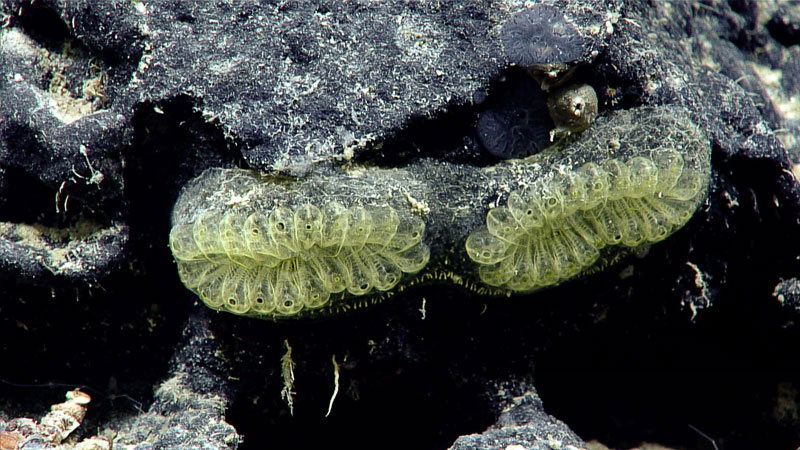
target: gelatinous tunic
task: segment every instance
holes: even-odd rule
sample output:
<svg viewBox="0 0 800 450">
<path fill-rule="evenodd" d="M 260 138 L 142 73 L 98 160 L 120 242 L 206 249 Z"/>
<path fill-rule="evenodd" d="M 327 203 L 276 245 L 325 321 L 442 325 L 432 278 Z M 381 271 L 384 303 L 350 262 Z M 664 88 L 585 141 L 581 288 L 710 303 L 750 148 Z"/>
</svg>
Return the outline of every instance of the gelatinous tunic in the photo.
<svg viewBox="0 0 800 450">
<path fill-rule="evenodd" d="M 346 206 L 335 200 L 319 206 L 307 202 L 296 207 L 276 206 L 268 210 L 247 208 L 220 214 L 210 213 L 199 215 L 194 222 L 174 226 L 170 235 L 170 244 L 182 281 L 210 307 L 239 314 L 289 316 L 326 306 L 332 295 L 345 292 L 358 297 L 375 289 L 385 291 L 393 288 L 405 273 L 417 272 L 428 262 L 429 248 L 422 242 L 425 226 L 420 218 L 409 213 L 399 213 L 390 206 Z M 241 193 L 258 191 L 264 181 L 251 172 L 228 171 L 227 182 L 234 178 L 241 184 Z"/>
<path fill-rule="evenodd" d="M 465 242 L 469 257 L 479 265 L 479 277 L 487 284 L 516 291 L 530 291 L 569 279 L 594 264 L 603 248 L 616 245 L 630 247 L 661 241 L 689 220 L 705 196 L 710 168 L 708 143 L 700 130 L 686 118 L 684 110 L 643 108 L 651 114 L 637 116 L 617 114 L 616 119 L 572 144 L 572 151 L 580 151 L 595 158 L 578 164 L 555 166 L 521 190 L 510 192 L 505 205 L 490 210 L 486 218 L 486 226 L 472 233 Z"/>
<path fill-rule="evenodd" d="M 242 169 L 209 169 L 186 185 L 174 208 L 170 243 L 182 281 L 211 308 L 266 318 L 297 317 L 334 313 L 354 299 L 363 304 L 407 285 L 428 280 L 449 280 L 478 292 L 531 292 L 590 272 L 620 249 L 661 241 L 685 224 L 704 199 L 710 174 L 710 148 L 708 140 L 681 106 L 644 107 L 601 115 L 593 126 L 571 141 L 524 159 L 508 160 L 486 168 L 422 158 L 398 169 L 359 166 L 323 167 L 303 178 L 265 177 Z"/>
</svg>

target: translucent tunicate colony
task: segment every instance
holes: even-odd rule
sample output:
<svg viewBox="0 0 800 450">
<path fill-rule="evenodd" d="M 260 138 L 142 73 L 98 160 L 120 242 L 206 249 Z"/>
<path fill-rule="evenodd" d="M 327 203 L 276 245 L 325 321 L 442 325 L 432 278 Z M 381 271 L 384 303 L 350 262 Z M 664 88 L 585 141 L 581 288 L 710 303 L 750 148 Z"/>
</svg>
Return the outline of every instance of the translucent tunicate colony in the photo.
<svg viewBox="0 0 800 450">
<path fill-rule="evenodd" d="M 325 168 L 301 178 L 262 176 L 246 170 L 213 168 L 187 183 L 174 206 L 170 244 L 183 283 L 213 309 L 270 319 L 329 315 L 379 302 L 406 286 L 448 280 L 479 294 L 496 295 L 511 291 L 527 292 L 550 286 L 593 271 L 623 249 L 663 240 L 686 223 L 705 197 L 710 171 L 710 144 L 702 132 L 690 119 L 687 109 L 672 106 L 642 107 L 600 115 L 591 127 L 525 159 L 509 159 L 486 168 L 423 158 L 395 168 L 353 165 Z M 501 206 L 487 209 L 490 202 Z"/>
<path fill-rule="evenodd" d="M 466 249 L 470 258 L 479 265 L 479 276 L 485 284 L 517 291 L 531 291 L 572 278 L 594 264 L 605 247 L 618 245 L 628 247 L 661 241 L 688 221 L 704 197 L 709 177 L 708 142 L 682 109 L 667 108 L 660 111 L 643 107 L 644 114 L 619 114 L 603 128 L 587 138 L 571 144 L 584 157 L 576 168 L 566 161 L 538 177 L 524 189 L 510 193 L 505 206 L 491 209 L 486 217 L 486 226 L 472 233 L 466 241 Z M 585 160 L 586 155 L 593 155 L 595 160 Z"/>
<path fill-rule="evenodd" d="M 268 211 L 246 213 L 202 214 L 193 222 L 174 226 L 170 235 L 170 244 L 182 281 L 210 307 L 239 314 L 279 317 L 297 315 L 301 312 L 320 308 L 328 304 L 332 295 L 346 291 L 353 296 L 361 296 L 375 289 L 382 291 L 392 289 L 400 280 L 403 274 L 417 272 L 429 261 L 429 249 L 422 241 L 425 228 L 424 221 L 410 214 L 400 214 L 390 206 L 346 206 L 334 201 L 320 207 L 307 203 L 294 208 L 277 206 Z"/>
</svg>

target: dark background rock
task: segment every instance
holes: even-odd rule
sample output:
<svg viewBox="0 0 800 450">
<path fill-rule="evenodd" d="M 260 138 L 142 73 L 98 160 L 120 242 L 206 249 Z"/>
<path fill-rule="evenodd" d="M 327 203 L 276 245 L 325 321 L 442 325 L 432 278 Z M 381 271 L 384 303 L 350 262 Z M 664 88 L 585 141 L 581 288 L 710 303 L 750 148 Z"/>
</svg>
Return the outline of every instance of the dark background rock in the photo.
<svg viewBox="0 0 800 450">
<path fill-rule="evenodd" d="M 483 449 L 492 450 L 504 450 L 510 446 L 521 446 L 511 448 L 524 448 L 534 450 L 549 450 L 553 448 L 578 449 L 585 445 L 581 439 L 562 422 L 546 414 L 541 401 L 536 392 L 532 390 L 513 397 L 498 418 L 497 423 L 484 433 L 459 437 L 450 449 L 455 450 Z M 524 386 L 524 382 L 512 388 L 518 389 Z M 511 394 L 501 390 L 507 396 Z"/>
<path fill-rule="evenodd" d="M 398 2 L 378 5 L 368 2 L 247 2 L 234 5 L 208 1 L 174 8 L 153 4 L 143 17 L 150 31 L 148 49 L 144 57 L 146 67 L 137 74 L 139 100 L 156 102 L 182 94 L 192 96 L 197 110 L 235 140 L 246 161 L 254 168 L 302 173 L 319 161 L 344 159 L 403 127 L 414 116 L 431 117 L 445 112 L 448 105 L 467 104 L 474 92 L 499 73 L 501 53 L 491 37 L 493 22 L 489 13 L 502 14 L 479 3 Z"/>
<path fill-rule="evenodd" d="M 207 311 L 178 281 L 167 245 L 170 211 L 181 186 L 208 166 L 249 167 L 297 173 L 351 158 L 374 164 L 399 165 L 420 154 L 463 164 L 491 164 L 474 128 L 480 113 L 501 102 L 506 79 L 523 74 L 505 63 L 499 36 L 502 22 L 524 6 L 521 2 L 225 2 L 0 1 L 0 271 L 0 410 L 5 417 L 40 416 L 68 390 L 82 384 L 93 397 L 81 437 L 108 426 L 137 439 L 128 424 L 174 424 L 157 437 L 163 448 L 192 441 L 190 420 L 222 421 L 222 407 L 202 403 L 215 395 L 226 405 L 225 419 L 244 437 L 240 448 L 328 445 L 446 448 L 460 435 L 478 433 L 494 424 L 509 398 L 496 395 L 498 385 L 519 397 L 532 380 L 548 414 L 564 421 L 580 437 L 627 449 L 644 440 L 690 449 L 710 446 L 689 424 L 715 439 L 720 448 L 795 448 L 800 432 L 797 426 L 800 361 L 792 279 L 798 277 L 800 190 L 792 170 L 798 162 L 798 46 L 787 37 L 799 8 L 794 2 L 717 1 L 615 2 L 547 1 L 575 17 L 581 30 L 596 30 L 596 59 L 576 69 L 574 78 L 596 88 L 602 112 L 645 104 L 678 103 L 688 108 L 712 141 L 713 179 L 708 200 L 683 231 L 606 271 L 535 295 L 486 299 L 449 285 L 417 286 L 380 305 L 327 321 L 272 323 Z M 280 398 L 283 341 L 291 343 L 296 366 L 294 417 Z M 49 270 L 46 252 L 61 255 L 80 248 L 74 271 Z M 499 425 L 473 441 L 501 448 L 518 442 Z M 340 389 L 329 418 L 324 417 L 333 388 L 333 355 L 340 365 Z M 210 446 L 234 448 L 238 439 L 220 422 L 221 439 Z M 17 233 L 26 226 L 43 234 L 33 245 Z M 189 396 L 183 403 L 165 394 L 165 384 Z M 92 230 L 109 237 L 96 240 L 70 230 Z M 169 385 L 178 372 L 189 374 L 185 383 Z M 63 101 L 79 113 L 65 121 Z M 519 425 L 536 428 L 536 413 Z"/>
</svg>

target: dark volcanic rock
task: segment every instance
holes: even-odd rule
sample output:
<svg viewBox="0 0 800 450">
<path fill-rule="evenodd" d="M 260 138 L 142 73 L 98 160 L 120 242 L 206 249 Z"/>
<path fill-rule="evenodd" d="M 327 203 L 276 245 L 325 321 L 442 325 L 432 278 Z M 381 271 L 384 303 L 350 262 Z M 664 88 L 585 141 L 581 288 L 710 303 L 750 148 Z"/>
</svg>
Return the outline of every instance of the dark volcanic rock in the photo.
<svg viewBox="0 0 800 450">
<path fill-rule="evenodd" d="M 405 2 L 389 3 L 328 1 L 318 2 L 246 2 L 235 5 L 209 1 L 173 8 L 167 3 L 149 3 L 143 18 L 149 32 L 148 48 L 137 76 L 139 100 L 156 101 L 182 94 L 190 95 L 205 118 L 216 123 L 237 142 L 246 161 L 254 168 L 302 173 L 310 169 L 312 164 L 331 159 L 345 159 L 402 128 L 413 116 L 434 116 L 443 112 L 449 105 L 469 103 L 473 93 L 498 74 L 501 63 L 491 15 L 501 13 L 483 5 L 458 2 Z"/>
<path fill-rule="evenodd" d="M 75 433 L 75 442 L 107 427 L 129 448 L 245 448 L 327 446 L 418 448 L 586 447 L 577 436 L 625 449 L 649 440 L 676 447 L 709 446 L 687 423 L 714 438 L 721 449 L 790 448 L 800 437 L 796 416 L 800 378 L 798 304 L 800 189 L 796 177 L 800 152 L 800 51 L 796 43 L 798 6 L 791 2 L 742 0 L 669 2 L 576 0 L 442 2 L 434 1 L 210 1 L 0 0 L 0 401 L 0 419 L 41 416 L 68 391 L 82 384 L 93 397 L 85 423 Z M 506 299 L 487 298 L 448 284 L 411 286 L 390 301 L 331 320 L 275 323 L 198 310 L 198 300 L 180 284 L 167 245 L 170 212 L 181 186 L 208 167 L 246 167 L 283 175 L 303 175 L 320 165 L 367 164 L 401 167 L 417 156 L 440 158 L 448 164 L 490 165 L 496 161 L 481 151 L 478 117 L 502 108 L 520 110 L 516 80 L 529 75 L 506 60 L 502 40 L 503 23 L 527 7 L 564 15 L 582 39 L 570 82 L 590 84 L 598 94 L 599 114 L 646 105 L 681 104 L 708 136 L 712 149 L 712 179 L 708 198 L 687 226 L 666 241 L 636 252 L 606 271 L 538 293 Z M 293 414 L 282 399 L 287 343 L 295 360 Z M 506 412 L 510 397 L 494 395 L 504 382 L 520 403 Z M 469 194 L 452 185 L 440 187 L 441 197 Z M 505 158 L 518 152 L 507 148 L 494 152 Z"/>
<path fill-rule="evenodd" d="M 562 422 L 545 413 L 542 402 L 535 391 L 530 391 L 513 398 L 511 405 L 504 409 L 498 418 L 497 423 L 488 430 L 481 434 L 462 436 L 457 439 L 450 450 L 467 450 L 476 449 L 497 450 L 516 449 L 549 450 L 556 448 L 567 450 L 577 450 L 585 446 L 582 440 Z"/>
<path fill-rule="evenodd" d="M 115 441 L 116 445 L 123 445 L 134 450 L 146 450 L 164 448 L 237 448 L 241 440 L 235 429 L 225 421 L 225 414 L 230 396 L 230 389 L 226 374 L 226 364 L 218 355 L 214 336 L 208 328 L 208 317 L 201 313 L 190 317 L 185 329 L 185 337 L 172 359 L 170 368 L 171 378 L 162 382 L 156 391 L 154 400 L 148 412 L 117 424 L 115 428 L 119 433 Z M 154 435 L 153 430 L 159 430 Z"/>
</svg>

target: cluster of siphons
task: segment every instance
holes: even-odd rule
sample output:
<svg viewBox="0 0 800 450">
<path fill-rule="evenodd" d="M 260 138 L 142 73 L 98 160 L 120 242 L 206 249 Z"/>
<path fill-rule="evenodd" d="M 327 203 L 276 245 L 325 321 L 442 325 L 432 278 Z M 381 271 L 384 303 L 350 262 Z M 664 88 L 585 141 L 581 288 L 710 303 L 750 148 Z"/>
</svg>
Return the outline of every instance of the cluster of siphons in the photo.
<svg viewBox="0 0 800 450">
<path fill-rule="evenodd" d="M 674 150 L 665 150 L 654 155 L 653 159 L 638 155 L 626 161 L 610 158 L 599 164 L 589 162 L 573 171 L 558 173 L 537 180 L 525 190 L 512 192 L 508 198 L 507 205 L 490 210 L 487 216 L 486 227 L 472 233 L 465 242 L 469 257 L 479 265 L 479 277 L 487 284 L 516 291 L 528 291 L 555 284 L 575 276 L 595 262 L 604 247 L 614 245 L 634 247 L 644 243 L 661 241 L 688 221 L 704 194 L 707 177 L 686 165 L 681 154 Z"/>
<path fill-rule="evenodd" d="M 184 284 L 196 293 L 208 306 L 239 314 L 292 316 L 304 309 L 316 309 L 328 304 L 331 295 L 346 291 L 355 296 L 365 295 L 374 288 L 383 291 L 391 289 L 398 283 L 403 273 L 417 272 L 429 261 L 429 249 L 422 241 L 425 226 L 422 220 L 410 214 L 399 214 L 391 207 L 345 207 L 337 202 L 329 202 L 321 208 L 308 203 L 293 210 L 286 207 L 276 207 L 266 213 L 238 214 L 233 212 L 222 215 L 203 214 L 194 223 L 175 225 L 170 236 L 170 244 Z"/>
</svg>

